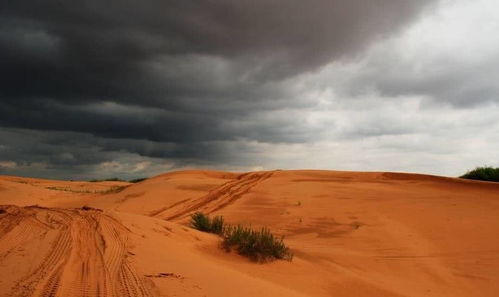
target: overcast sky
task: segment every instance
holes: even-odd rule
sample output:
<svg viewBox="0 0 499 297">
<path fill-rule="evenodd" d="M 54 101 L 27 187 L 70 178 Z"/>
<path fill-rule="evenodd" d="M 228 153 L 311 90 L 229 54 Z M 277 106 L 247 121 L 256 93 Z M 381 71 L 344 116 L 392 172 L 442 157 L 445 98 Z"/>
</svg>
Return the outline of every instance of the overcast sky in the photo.
<svg viewBox="0 0 499 297">
<path fill-rule="evenodd" d="M 113 177 L 134 178 L 185 168 L 206 168 L 241 171 L 264 169 L 298 169 L 305 168 L 370 171 L 404 171 L 456 176 L 478 165 L 499 166 L 499 4 L 496 0 L 312 0 L 241 0 L 55 1 L 16 0 L 3 3 L 0 12 L 0 174 L 67 179 L 83 179 Z"/>
</svg>

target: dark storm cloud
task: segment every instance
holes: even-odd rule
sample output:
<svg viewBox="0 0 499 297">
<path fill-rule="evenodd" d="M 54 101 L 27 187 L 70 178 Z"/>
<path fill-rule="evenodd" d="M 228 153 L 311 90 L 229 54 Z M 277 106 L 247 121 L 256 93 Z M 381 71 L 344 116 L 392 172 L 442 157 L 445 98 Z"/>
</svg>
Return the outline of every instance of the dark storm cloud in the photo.
<svg viewBox="0 0 499 297">
<path fill-rule="evenodd" d="M 407 1 L 389 0 L 367 1 L 310 1 L 151 1 L 147 2 L 97 1 L 74 2 L 54 1 L 11 1 L 3 5 L 1 12 L 1 30 L 2 82 L 1 89 L 3 100 L 27 100 L 31 98 L 47 98 L 66 102 L 116 101 L 141 105 L 153 105 L 174 110 L 183 108 L 182 100 L 187 97 L 222 97 L 222 102 L 239 97 L 251 96 L 253 100 L 264 99 L 262 94 L 247 94 L 251 88 L 259 87 L 240 79 L 282 78 L 318 67 L 333 58 L 343 56 L 360 50 L 371 41 L 383 34 L 391 33 L 412 18 L 428 1 Z M 195 76 L 199 69 L 208 66 L 200 61 L 186 61 L 186 55 L 211 56 L 230 60 L 231 69 L 228 77 L 240 76 L 237 83 L 221 90 L 211 86 L 213 78 Z M 181 67 L 192 62 L 190 75 L 176 77 L 175 73 L 168 73 L 169 69 Z M 156 69 L 159 64 L 167 73 L 157 73 Z M 216 70 L 209 75 L 217 75 Z"/>
<path fill-rule="evenodd" d="M 88 132 L 102 136 L 136 138 L 169 141 L 219 140 L 223 137 L 230 139 L 236 136 L 245 137 L 247 131 L 227 131 L 221 128 L 224 118 L 248 114 L 254 111 L 302 104 L 278 84 L 257 82 L 260 77 L 286 77 L 314 68 L 331 59 L 360 49 L 381 34 L 389 33 L 413 16 L 428 1 L 384 1 L 317 1 L 312 4 L 301 1 L 228 1 L 210 2 L 177 1 L 129 2 L 113 1 L 109 2 L 91 1 L 69 3 L 56 1 L 33 2 L 15 1 L 7 3 L 2 9 L 0 21 L 1 91 L 2 101 L 0 118 L 3 126 Z M 120 115 L 82 108 L 85 104 L 108 101 L 137 106 L 153 106 L 169 112 L 150 116 L 128 114 Z"/>
<path fill-rule="evenodd" d="M 58 166 L 96 164 L 112 160 L 114 152 L 126 152 L 154 158 L 225 162 L 237 158 L 224 151 L 220 142 L 241 140 L 274 143 L 298 143 L 314 140 L 308 126 L 283 113 L 269 115 L 270 111 L 313 108 L 316 103 L 298 95 L 291 79 L 303 73 L 315 70 L 335 59 L 356 55 L 374 41 L 400 30 L 435 0 L 403 1 L 398 0 L 348 1 L 333 0 L 217 1 L 166 0 L 144 1 L 31 1 L 20 0 L 3 2 L 0 11 L 0 126 L 9 129 L 21 128 L 25 131 L 66 131 L 62 143 L 56 144 L 53 135 L 48 138 L 36 138 L 36 134 L 11 140 L 10 150 L 4 149 L 1 157 L 5 160 L 23 160 L 28 163 L 43 160 Z M 63 154 L 70 147 L 80 147 L 70 154 Z M 29 143 L 31 147 L 16 149 Z"/>
<path fill-rule="evenodd" d="M 122 70 L 134 70 L 134 63 L 162 54 L 200 54 L 235 58 L 246 57 L 263 65 L 265 72 L 277 72 L 283 75 L 289 75 L 305 69 L 318 66 L 330 59 L 357 50 L 380 35 L 390 33 L 415 15 L 429 0 L 409 1 L 387 0 L 367 1 L 361 0 L 345 1 L 317 0 L 310 2 L 295 0 L 261 1 L 242 0 L 238 1 L 223 0 L 219 1 L 169 1 L 158 0 L 149 2 L 97 1 L 73 2 L 55 1 L 10 1 L 2 6 L 3 25 L 14 28 L 20 34 L 35 34 L 46 33 L 52 50 L 61 50 L 59 57 L 63 62 L 77 62 L 64 67 L 79 67 L 71 70 L 101 70 L 109 74 L 118 74 Z M 272 70 L 265 68 L 265 63 L 278 68 Z"/>
<path fill-rule="evenodd" d="M 116 176 L 127 179 L 155 175 L 169 170 L 183 168 L 191 166 L 227 169 L 233 170 L 242 166 L 250 166 L 254 160 L 252 156 L 258 153 L 246 145 L 235 142 L 199 142 L 195 145 L 159 142 L 140 139 L 111 138 L 97 137 L 87 133 L 72 132 L 40 131 L 12 128 L 2 128 L 0 132 L 0 138 L 2 142 L 0 146 L 0 174 L 11 174 L 25 176 L 38 176 L 62 179 L 85 179 L 106 178 Z M 266 157 L 259 156 L 259 161 L 268 161 Z"/>
</svg>

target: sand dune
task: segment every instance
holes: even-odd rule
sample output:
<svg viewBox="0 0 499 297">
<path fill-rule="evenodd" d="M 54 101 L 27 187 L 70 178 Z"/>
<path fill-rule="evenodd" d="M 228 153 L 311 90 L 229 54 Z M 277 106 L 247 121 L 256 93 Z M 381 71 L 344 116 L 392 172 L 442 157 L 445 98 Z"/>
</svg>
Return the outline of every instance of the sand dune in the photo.
<svg viewBox="0 0 499 297">
<path fill-rule="evenodd" d="M 136 184 L 113 182 L 96 183 L 56 181 L 5 176 L 0 177 L 0 250 L 0 296 L 346 296 L 498 296 L 499 290 L 499 184 L 415 174 L 368 172 L 310 171 L 301 170 L 234 173 L 207 171 L 186 171 L 163 174 Z M 279 235 L 284 235 L 295 256 L 292 262 L 278 261 L 266 264 L 256 264 L 238 255 L 226 253 L 219 248 L 219 240 L 216 236 L 196 231 L 186 226 L 190 214 L 196 211 L 223 216 L 231 223 L 240 223 L 255 227 L 266 226 Z"/>
</svg>

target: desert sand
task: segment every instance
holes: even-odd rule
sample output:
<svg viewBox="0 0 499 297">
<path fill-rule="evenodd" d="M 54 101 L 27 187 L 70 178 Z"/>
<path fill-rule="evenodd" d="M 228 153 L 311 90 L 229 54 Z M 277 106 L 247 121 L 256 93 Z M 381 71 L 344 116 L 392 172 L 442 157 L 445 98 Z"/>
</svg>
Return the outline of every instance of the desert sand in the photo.
<svg viewBox="0 0 499 297">
<path fill-rule="evenodd" d="M 490 297 L 499 296 L 499 184 L 417 174 L 370 172 L 317 171 L 309 170 L 236 173 L 194 170 L 168 173 L 137 183 L 60 181 L 8 176 L 0 176 L 0 296 L 57 296 L 61 297 L 136 296 L 242 296 L 310 296 L 365 297 L 381 296 Z M 281 260 L 263 264 L 255 263 L 234 253 L 227 253 L 219 247 L 220 240 L 217 236 L 197 231 L 188 226 L 189 216 L 196 211 L 223 216 L 228 223 L 269 227 L 274 233 L 285 236 L 285 241 L 295 255 L 291 262 Z"/>
</svg>

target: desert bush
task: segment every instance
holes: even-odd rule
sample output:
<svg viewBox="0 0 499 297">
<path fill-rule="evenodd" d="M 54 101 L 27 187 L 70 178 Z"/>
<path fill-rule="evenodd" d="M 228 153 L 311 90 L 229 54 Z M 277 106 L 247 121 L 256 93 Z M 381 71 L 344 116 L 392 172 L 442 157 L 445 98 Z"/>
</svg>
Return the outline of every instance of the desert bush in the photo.
<svg viewBox="0 0 499 297">
<path fill-rule="evenodd" d="M 476 180 L 489 181 L 499 182 L 499 168 L 487 167 L 478 167 L 474 169 L 461 176 L 460 178 Z"/>
<path fill-rule="evenodd" d="M 126 182 L 125 180 L 115 177 L 111 178 L 101 179 L 93 179 L 88 181 L 91 182 L 98 182 L 111 181 L 122 182 Z"/>
<path fill-rule="evenodd" d="M 234 249 L 240 254 L 258 262 L 265 262 L 277 259 L 291 260 L 293 256 L 288 247 L 284 244 L 283 237 L 275 237 L 268 228 L 263 228 L 258 231 L 252 229 L 241 225 L 233 226 L 225 224 L 223 217 L 219 216 L 211 219 L 206 215 L 200 212 L 195 212 L 191 217 L 191 226 L 198 230 L 211 233 L 217 234 L 223 238 L 221 246 L 228 252 Z"/>
<path fill-rule="evenodd" d="M 225 229 L 224 220 L 222 216 L 218 216 L 211 219 L 206 215 L 200 212 L 195 212 L 191 217 L 191 226 L 196 229 L 205 232 L 217 234 L 222 235 Z"/>
<path fill-rule="evenodd" d="M 96 211 L 103 212 L 103 210 L 98 208 L 96 208 L 86 205 L 83 206 L 79 209 L 86 211 Z"/>
<path fill-rule="evenodd" d="M 122 191 L 128 187 L 129 186 L 113 186 L 108 189 L 100 192 L 100 193 L 105 194 L 109 194 L 118 193 Z"/>
<path fill-rule="evenodd" d="M 211 234 L 211 219 L 206 215 L 200 212 L 197 212 L 191 215 L 191 226 L 196 229 L 200 231 L 206 232 L 210 232 Z"/>
<path fill-rule="evenodd" d="M 270 261 L 276 259 L 292 260 L 293 255 L 287 246 L 284 244 L 283 237 L 275 237 L 268 228 L 263 228 L 258 231 L 239 225 L 237 227 L 229 226 L 224 230 L 222 246 L 227 252 L 234 248 L 239 254 L 246 256 L 255 261 L 264 262 Z"/>
<path fill-rule="evenodd" d="M 217 216 L 212 219 L 210 228 L 210 232 L 213 233 L 217 234 L 222 235 L 226 227 L 225 226 L 224 220 L 222 216 Z"/>
<path fill-rule="evenodd" d="M 136 178 L 138 179 L 133 179 L 128 182 L 132 183 L 137 183 L 145 180 L 148 178 Z"/>
</svg>

